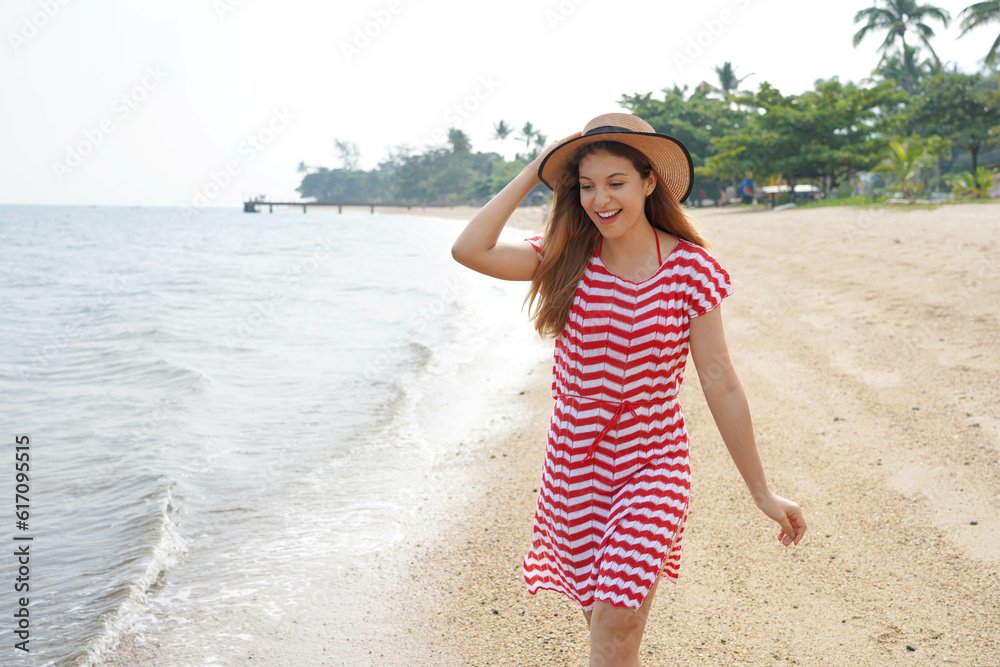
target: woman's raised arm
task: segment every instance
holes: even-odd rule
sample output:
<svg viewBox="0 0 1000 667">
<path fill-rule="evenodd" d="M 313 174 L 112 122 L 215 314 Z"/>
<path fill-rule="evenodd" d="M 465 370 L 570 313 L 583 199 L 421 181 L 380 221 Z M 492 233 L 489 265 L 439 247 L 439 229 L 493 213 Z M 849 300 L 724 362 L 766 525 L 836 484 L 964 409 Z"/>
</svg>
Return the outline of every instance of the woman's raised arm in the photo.
<svg viewBox="0 0 1000 667">
<path fill-rule="evenodd" d="M 538 167 L 545 155 L 558 144 L 580 135 L 579 132 L 550 146 L 530 164 L 525 167 L 513 180 L 479 210 L 456 240 L 452 248 L 452 254 L 455 260 L 473 270 L 498 279 L 527 281 L 532 279 L 539 260 L 534 248 L 528 242 L 502 242 L 498 241 L 502 229 L 521 202 L 540 181 L 537 175 Z"/>
</svg>

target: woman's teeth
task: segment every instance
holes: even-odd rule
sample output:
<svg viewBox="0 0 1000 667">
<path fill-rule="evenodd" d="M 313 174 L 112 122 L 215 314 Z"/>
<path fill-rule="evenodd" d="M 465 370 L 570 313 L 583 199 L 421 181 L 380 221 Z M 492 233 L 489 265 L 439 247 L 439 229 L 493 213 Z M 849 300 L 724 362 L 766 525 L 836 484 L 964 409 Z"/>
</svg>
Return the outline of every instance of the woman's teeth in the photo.
<svg viewBox="0 0 1000 667">
<path fill-rule="evenodd" d="M 620 213 L 622 209 L 616 209 L 618 210 L 607 212 L 598 212 L 597 214 L 602 222 L 606 222 L 609 223 L 615 220 Z"/>
</svg>

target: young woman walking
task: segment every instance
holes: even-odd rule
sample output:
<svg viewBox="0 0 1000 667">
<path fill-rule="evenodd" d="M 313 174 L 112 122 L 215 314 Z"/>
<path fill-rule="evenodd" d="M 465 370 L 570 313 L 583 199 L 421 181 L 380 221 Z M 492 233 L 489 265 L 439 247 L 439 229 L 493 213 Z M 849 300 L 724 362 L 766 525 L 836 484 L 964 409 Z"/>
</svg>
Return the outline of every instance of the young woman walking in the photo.
<svg viewBox="0 0 1000 667">
<path fill-rule="evenodd" d="M 555 405 L 549 429 L 531 547 L 524 561 L 524 576 L 531 594 L 542 588 L 562 592 L 580 605 L 591 632 L 590 665 L 639 666 L 638 650 L 658 578 L 676 582 L 690 487 L 688 436 L 677 399 L 689 350 L 708 404 L 728 450 L 758 508 L 779 524 L 778 540 L 786 546 L 800 542 L 807 528 L 801 507 L 769 490 L 757 451 L 746 397 L 729 357 L 719 305 L 732 291 L 728 274 L 707 251 L 707 243 L 680 205 L 690 193 L 693 171 L 689 153 L 678 140 L 657 133 L 644 121 L 630 114 L 614 113 L 593 118 L 583 130 L 551 146 L 476 214 L 453 245 L 454 258 L 471 269 L 499 279 L 530 281 L 529 306 L 538 332 L 556 337 L 552 385 Z M 521 201 L 541 181 L 554 190 L 554 202 L 544 235 L 517 242 L 498 242 L 502 228 Z"/>
</svg>

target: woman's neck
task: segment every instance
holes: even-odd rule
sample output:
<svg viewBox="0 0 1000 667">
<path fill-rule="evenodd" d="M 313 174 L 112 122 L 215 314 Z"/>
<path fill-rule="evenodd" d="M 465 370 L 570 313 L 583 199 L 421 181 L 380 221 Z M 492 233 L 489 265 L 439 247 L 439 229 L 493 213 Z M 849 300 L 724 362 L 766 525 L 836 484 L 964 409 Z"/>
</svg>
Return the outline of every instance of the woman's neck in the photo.
<svg viewBox="0 0 1000 667">
<path fill-rule="evenodd" d="M 602 258 L 612 260 L 622 264 L 631 264 L 637 262 L 642 263 L 651 250 L 655 253 L 656 231 L 644 217 L 622 235 L 614 238 L 605 238 L 602 245 Z"/>
<path fill-rule="evenodd" d="M 641 282 L 655 273 L 660 267 L 660 255 L 657 251 L 657 232 L 644 218 L 631 228 L 627 233 L 615 238 L 605 238 L 602 243 L 601 260 L 607 268 L 620 277 L 636 282 Z"/>
</svg>

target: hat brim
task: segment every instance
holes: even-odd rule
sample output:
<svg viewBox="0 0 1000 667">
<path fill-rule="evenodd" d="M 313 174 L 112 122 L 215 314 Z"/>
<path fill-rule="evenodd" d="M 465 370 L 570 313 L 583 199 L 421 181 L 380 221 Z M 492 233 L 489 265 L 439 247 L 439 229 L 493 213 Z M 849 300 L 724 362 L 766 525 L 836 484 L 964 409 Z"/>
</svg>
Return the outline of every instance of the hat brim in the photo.
<svg viewBox="0 0 1000 667">
<path fill-rule="evenodd" d="M 693 162 L 687 148 L 676 138 L 664 134 L 636 132 L 623 129 L 619 131 L 608 131 L 585 135 L 571 139 L 558 146 L 547 155 L 538 168 L 538 176 L 548 188 L 554 190 L 554 185 L 568 164 L 576 150 L 586 145 L 603 141 L 613 141 L 628 145 L 640 151 L 649 159 L 652 166 L 679 203 L 683 203 L 689 195 L 693 186 Z"/>
</svg>

